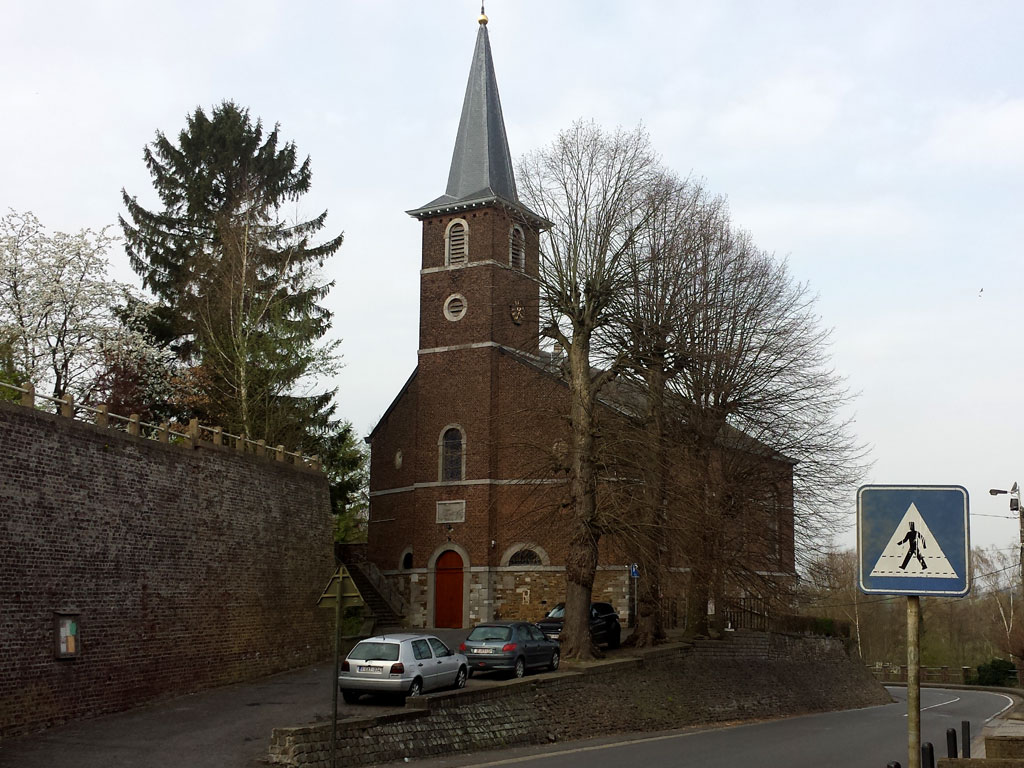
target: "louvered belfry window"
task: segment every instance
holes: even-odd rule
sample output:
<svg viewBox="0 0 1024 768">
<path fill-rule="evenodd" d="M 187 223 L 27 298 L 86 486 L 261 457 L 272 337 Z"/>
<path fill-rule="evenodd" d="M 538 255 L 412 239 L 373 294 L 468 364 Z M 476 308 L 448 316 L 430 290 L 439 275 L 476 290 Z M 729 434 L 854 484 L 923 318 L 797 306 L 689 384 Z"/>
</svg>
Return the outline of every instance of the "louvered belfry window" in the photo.
<svg viewBox="0 0 1024 768">
<path fill-rule="evenodd" d="M 513 226 L 511 231 L 510 242 L 510 266 L 521 271 L 525 269 L 525 239 L 523 231 L 519 226 Z"/>
<path fill-rule="evenodd" d="M 445 431 L 442 440 L 441 481 L 458 481 L 463 479 L 463 449 L 462 434 L 459 429 L 453 427 Z"/>
<path fill-rule="evenodd" d="M 450 225 L 447 235 L 447 250 L 446 259 L 448 265 L 464 264 L 467 260 L 468 244 L 468 232 L 465 223 L 461 221 L 455 221 Z"/>
</svg>

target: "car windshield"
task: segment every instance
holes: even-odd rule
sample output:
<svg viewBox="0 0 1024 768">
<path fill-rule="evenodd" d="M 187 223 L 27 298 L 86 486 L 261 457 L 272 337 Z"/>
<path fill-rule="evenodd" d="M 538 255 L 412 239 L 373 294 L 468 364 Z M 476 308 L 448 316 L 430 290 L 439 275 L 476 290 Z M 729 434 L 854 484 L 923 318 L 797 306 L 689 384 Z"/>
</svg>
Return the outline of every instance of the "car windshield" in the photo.
<svg viewBox="0 0 1024 768">
<path fill-rule="evenodd" d="M 367 660 L 397 661 L 399 657 L 399 644 L 390 642 L 380 642 L 364 641 L 357 644 L 349 654 L 348 659 Z"/>
<path fill-rule="evenodd" d="M 473 629 L 466 639 L 469 641 L 483 642 L 490 641 L 506 641 L 510 639 L 511 635 L 511 628 L 507 626 L 478 626 Z"/>
<path fill-rule="evenodd" d="M 547 614 L 546 618 L 564 619 L 564 613 L 565 609 L 564 604 L 558 604 L 552 609 Z"/>
</svg>

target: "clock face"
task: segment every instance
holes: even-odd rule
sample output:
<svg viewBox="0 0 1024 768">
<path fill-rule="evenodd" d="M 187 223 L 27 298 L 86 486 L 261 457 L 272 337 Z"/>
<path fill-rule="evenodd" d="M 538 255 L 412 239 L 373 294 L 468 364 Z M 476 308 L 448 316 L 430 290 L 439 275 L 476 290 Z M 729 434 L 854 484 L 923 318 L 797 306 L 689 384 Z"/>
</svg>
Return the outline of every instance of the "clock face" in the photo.
<svg viewBox="0 0 1024 768">
<path fill-rule="evenodd" d="M 510 315 L 513 322 L 518 325 L 522 323 L 525 315 L 525 308 L 522 301 L 516 298 L 510 305 Z"/>
</svg>

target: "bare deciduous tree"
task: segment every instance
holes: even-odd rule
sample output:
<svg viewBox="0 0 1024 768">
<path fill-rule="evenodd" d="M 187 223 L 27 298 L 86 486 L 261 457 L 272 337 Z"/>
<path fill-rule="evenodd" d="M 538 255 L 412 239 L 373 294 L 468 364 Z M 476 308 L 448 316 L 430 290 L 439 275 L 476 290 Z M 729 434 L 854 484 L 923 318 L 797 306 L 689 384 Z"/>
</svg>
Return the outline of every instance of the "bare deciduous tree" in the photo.
<svg viewBox="0 0 1024 768">
<path fill-rule="evenodd" d="M 604 348 L 596 339 L 609 324 L 616 297 L 630 286 L 629 256 L 649 215 L 648 187 L 657 174 L 657 163 L 644 130 L 605 132 L 592 123 L 578 122 L 558 136 L 551 146 L 528 155 L 521 163 L 518 175 L 522 199 L 553 224 L 541 245 L 541 303 L 547 318 L 543 333 L 560 345 L 566 356 L 562 371 L 569 388 L 569 497 L 567 510 L 571 532 L 566 561 L 566 620 L 561 640 L 563 656 L 571 659 L 592 656 L 588 619 L 600 539 L 608 525 L 597 499 L 596 432 L 597 395 L 622 366 L 619 360 L 606 361 L 602 369 L 595 370 L 595 349 Z"/>
<path fill-rule="evenodd" d="M 708 599 L 720 606 L 726 583 L 752 579 L 758 575 L 745 555 L 749 545 L 743 532 L 757 521 L 742 522 L 757 510 L 754 495 L 769 492 L 779 504 L 789 495 L 782 475 L 771 471 L 772 462 L 793 462 L 796 534 L 812 546 L 835 525 L 837 512 L 863 472 L 863 451 L 851 434 L 849 418 L 842 413 L 852 397 L 829 363 L 829 332 L 821 327 L 815 311 L 815 296 L 789 276 L 787 265 L 755 247 L 748 234 L 737 231 L 723 214 L 705 233 L 689 265 L 683 322 L 674 339 L 686 361 L 670 384 L 687 439 L 699 488 L 694 488 L 689 558 L 691 591 L 688 603 L 691 625 L 697 632 L 706 628 Z"/>
<path fill-rule="evenodd" d="M 642 577 L 637 585 L 636 628 L 629 641 L 638 646 L 650 645 L 664 638 L 660 607 L 663 574 L 678 552 L 680 502 L 676 486 L 686 461 L 672 447 L 677 429 L 668 382 L 679 374 L 688 357 L 677 342 L 678 330 L 684 325 L 687 308 L 686 288 L 691 262 L 710 222 L 716 220 L 724 201 L 708 197 L 701 184 L 665 174 L 650 186 L 648 204 L 650 213 L 629 256 L 630 286 L 617 297 L 615 317 L 608 340 L 612 347 L 625 353 L 624 374 L 630 392 L 617 405 L 632 417 L 633 429 L 623 430 L 610 452 L 615 455 L 611 489 L 622 509 L 618 534 L 632 558 L 641 566 Z"/>
</svg>

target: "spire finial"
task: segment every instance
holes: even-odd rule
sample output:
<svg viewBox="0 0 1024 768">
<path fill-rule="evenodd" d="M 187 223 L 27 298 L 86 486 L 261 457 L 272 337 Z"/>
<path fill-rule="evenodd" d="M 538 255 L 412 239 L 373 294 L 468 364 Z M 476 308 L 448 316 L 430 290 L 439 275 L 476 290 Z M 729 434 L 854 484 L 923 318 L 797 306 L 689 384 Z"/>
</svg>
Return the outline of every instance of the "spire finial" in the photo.
<svg viewBox="0 0 1024 768">
<path fill-rule="evenodd" d="M 485 13 L 484 4 L 483 0 L 482 0 L 481 5 L 480 15 L 478 19 L 479 24 L 484 25 L 488 24 L 488 18 Z"/>
</svg>

